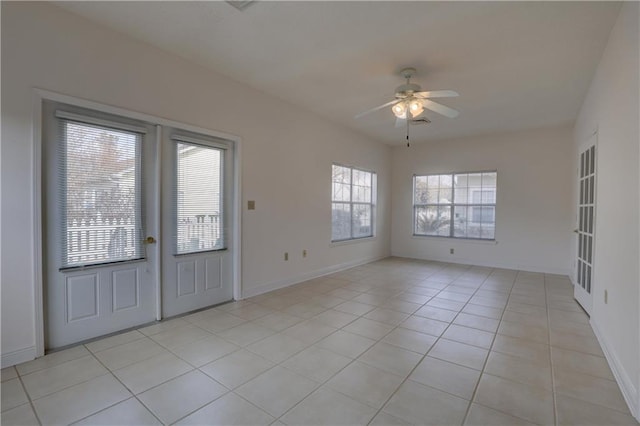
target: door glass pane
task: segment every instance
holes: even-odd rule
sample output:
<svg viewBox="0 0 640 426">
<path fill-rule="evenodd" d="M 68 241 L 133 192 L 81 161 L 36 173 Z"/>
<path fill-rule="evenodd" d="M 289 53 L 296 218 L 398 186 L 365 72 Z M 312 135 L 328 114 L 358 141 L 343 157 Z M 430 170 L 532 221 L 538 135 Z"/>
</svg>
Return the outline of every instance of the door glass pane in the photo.
<svg viewBox="0 0 640 426">
<path fill-rule="evenodd" d="M 62 121 L 63 146 L 62 159 L 63 182 L 60 204 L 63 208 L 63 230 L 62 267 L 69 267 L 114 262 L 142 258 L 141 239 L 142 232 L 141 209 L 141 134 L 70 121 Z"/>
<path fill-rule="evenodd" d="M 581 258 L 582 250 L 582 234 L 578 235 L 578 258 Z"/>
<path fill-rule="evenodd" d="M 187 143 L 176 142 L 176 194 L 175 198 L 176 214 L 176 254 L 180 254 L 221 249 L 225 248 L 223 207 L 222 172 L 223 150 L 206 146 Z"/>
<path fill-rule="evenodd" d="M 581 286 L 582 280 L 581 265 L 581 261 L 579 260 L 578 259 L 577 266 L 577 281 Z"/>
</svg>

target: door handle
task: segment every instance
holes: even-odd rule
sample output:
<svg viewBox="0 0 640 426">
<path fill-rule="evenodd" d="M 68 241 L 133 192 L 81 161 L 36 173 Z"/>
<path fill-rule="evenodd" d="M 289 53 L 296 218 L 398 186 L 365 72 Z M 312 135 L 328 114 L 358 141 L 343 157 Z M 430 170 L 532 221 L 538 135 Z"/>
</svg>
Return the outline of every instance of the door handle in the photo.
<svg viewBox="0 0 640 426">
<path fill-rule="evenodd" d="M 579 234 L 579 230 L 578 229 L 574 229 L 573 232 L 577 234 L 578 232 Z"/>
<path fill-rule="evenodd" d="M 144 243 L 147 244 L 154 244 L 156 243 L 156 239 L 154 237 L 150 236 L 149 236 L 145 238 Z"/>
</svg>

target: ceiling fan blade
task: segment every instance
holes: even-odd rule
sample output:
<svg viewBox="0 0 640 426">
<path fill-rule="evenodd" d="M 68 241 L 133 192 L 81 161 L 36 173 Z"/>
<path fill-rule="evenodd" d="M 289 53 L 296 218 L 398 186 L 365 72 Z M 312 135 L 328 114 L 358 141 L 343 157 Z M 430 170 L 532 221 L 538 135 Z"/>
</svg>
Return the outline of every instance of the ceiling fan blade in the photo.
<svg viewBox="0 0 640 426">
<path fill-rule="evenodd" d="M 394 99 L 394 100 L 374 108 L 358 114 L 353 118 L 358 119 L 366 115 L 371 113 L 389 106 L 391 106 L 401 101 L 401 99 Z"/>
<path fill-rule="evenodd" d="M 437 98 L 454 97 L 458 97 L 459 95 L 458 93 L 452 90 L 441 90 L 437 91 L 431 91 L 417 92 L 413 95 L 419 98 Z"/>
<path fill-rule="evenodd" d="M 406 125 L 406 119 L 404 118 L 398 118 L 400 117 L 396 118 L 395 127 L 398 128 L 402 127 Z"/>
<path fill-rule="evenodd" d="M 427 99 L 423 99 L 422 102 L 423 106 L 428 109 L 450 118 L 454 118 L 458 116 L 459 112 L 451 108 L 435 102 L 431 101 Z"/>
</svg>

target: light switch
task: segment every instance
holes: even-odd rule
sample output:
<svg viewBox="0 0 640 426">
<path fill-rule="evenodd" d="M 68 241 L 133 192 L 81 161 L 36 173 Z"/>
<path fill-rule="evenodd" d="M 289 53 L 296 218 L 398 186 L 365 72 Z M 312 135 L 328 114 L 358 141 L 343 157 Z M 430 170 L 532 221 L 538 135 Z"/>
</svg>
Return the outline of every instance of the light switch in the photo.
<svg viewBox="0 0 640 426">
<path fill-rule="evenodd" d="M 255 210 L 255 201 L 253 200 L 249 200 L 248 203 L 248 210 Z"/>
</svg>

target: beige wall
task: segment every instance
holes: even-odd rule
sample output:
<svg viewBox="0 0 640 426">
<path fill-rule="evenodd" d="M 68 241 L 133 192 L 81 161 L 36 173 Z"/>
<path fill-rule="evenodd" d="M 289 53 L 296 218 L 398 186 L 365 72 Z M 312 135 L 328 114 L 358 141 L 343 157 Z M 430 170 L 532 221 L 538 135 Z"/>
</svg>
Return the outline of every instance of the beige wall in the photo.
<svg viewBox="0 0 640 426">
<path fill-rule="evenodd" d="M 254 294 L 351 264 L 387 256 L 389 252 L 390 220 L 389 206 L 390 168 L 390 149 L 312 114 L 152 47 L 112 32 L 49 4 L 21 2 L 2 2 L 2 345 L 3 364 L 33 356 L 35 341 L 34 306 L 35 267 L 38 261 L 34 256 L 34 226 L 33 88 L 39 88 L 235 135 L 242 137 L 242 200 L 256 200 L 256 211 L 242 211 L 242 281 L 244 294 Z M 376 238 L 349 245 L 331 245 L 331 165 L 333 161 L 377 171 L 379 188 Z M 284 251 L 290 252 L 290 260 L 284 263 Z M 308 250 L 309 257 L 302 259 L 302 249 Z"/>
<path fill-rule="evenodd" d="M 561 128 L 527 131 L 498 135 L 436 141 L 393 149 L 392 206 L 392 254 L 398 256 L 564 274 L 569 273 L 572 238 L 572 212 L 571 183 L 573 174 L 571 164 L 571 128 L 567 126 Z M 424 174 L 497 170 L 496 241 L 491 242 L 433 237 L 412 236 L 412 179 L 414 174 Z M 452 247 L 455 254 L 449 254 Z"/>
<path fill-rule="evenodd" d="M 640 372 L 639 324 L 640 288 L 639 205 L 640 201 L 639 170 L 640 113 L 639 104 L 639 3 L 627 2 L 622 8 L 579 114 L 574 131 L 575 147 L 574 157 L 577 157 L 578 148 L 597 129 L 597 186 L 595 259 L 593 283 L 593 307 L 590 320 L 628 402 L 638 419 Z M 604 303 L 604 290 L 608 290 L 608 304 Z"/>
</svg>

